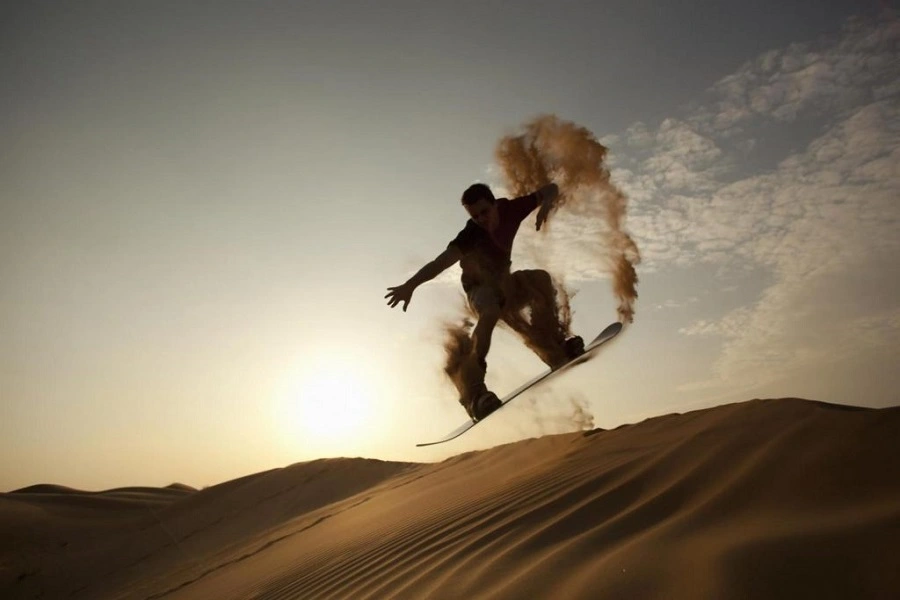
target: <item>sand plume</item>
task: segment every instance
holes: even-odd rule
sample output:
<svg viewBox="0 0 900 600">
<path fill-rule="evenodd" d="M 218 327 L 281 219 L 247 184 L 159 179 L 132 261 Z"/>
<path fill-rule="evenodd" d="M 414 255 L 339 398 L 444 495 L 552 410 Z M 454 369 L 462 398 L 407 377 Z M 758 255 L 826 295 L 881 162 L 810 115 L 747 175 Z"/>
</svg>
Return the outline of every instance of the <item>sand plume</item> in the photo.
<svg viewBox="0 0 900 600">
<path fill-rule="evenodd" d="M 589 430 L 594 428 L 594 417 L 590 410 L 589 405 L 586 398 L 579 396 L 570 396 L 568 400 L 571 410 L 568 416 L 568 422 L 576 427 L 576 429 L 585 430 Z"/>
<path fill-rule="evenodd" d="M 445 360 L 444 372 L 457 391 L 460 402 L 466 401 L 468 392 L 472 386 L 472 382 L 478 379 L 479 367 L 475 361 L 473 348 L 474 342 L 471 335 L 474 324 L 474 316 L 466 303 L 466 310 L 470 315 L 457 322 L 446 321 L 443 325 Z"/>
<path fill-rule="evenodd" d="M 596 240 L 596 257 L 602 271 L 610 274 L 620 320 L 624 323 L 633 321 L 637 279 L 635 266 L 640 260 L 640 254 L 634 241 L 624 229 L 628 198 L 610 180 L 610 175 L 605 163 L 607 148 L 597 141 L 591 131 L 548 114 L 525 124 L 520 133 L 505 137 L 498 143 L 495 154 L 511 196 L 517 196 L 529 193 L 552 181 L 559 185 L 561 193 L 547 222 L 552 222 L 552 214 L 564 208 L 586 219 L 599 219 L 604 225 L 600 238 Z"/>
<path fill-rule="evenodd" d="M 459 372 L 463 358 L 471 353 L 473 344 L 470 336 L 473 325 L 472 319 L 465 318 L 458 322 L 444 322 L 443 327 L 445 337 L 444 348 L 446 357 L 445 368 L 445 373 L 452 378 L 454 373 Z"/>
<path fill-rule="evenodd" d="M 595 418 L 591 411 L 589 402 L 587 397 L 579 393 L 565 393 L 554 388 L 552 384 L 545 384 L 542 388 L 540 393 L 533 394 L 517 402 L 517 410 L 531 416 L 526 427 L 521 428 L 522 436 L 535 435 L 536 431 L 540 436 L 551 435 L 574 431 L 586 431 L 595 428 Z"/>
</svg>

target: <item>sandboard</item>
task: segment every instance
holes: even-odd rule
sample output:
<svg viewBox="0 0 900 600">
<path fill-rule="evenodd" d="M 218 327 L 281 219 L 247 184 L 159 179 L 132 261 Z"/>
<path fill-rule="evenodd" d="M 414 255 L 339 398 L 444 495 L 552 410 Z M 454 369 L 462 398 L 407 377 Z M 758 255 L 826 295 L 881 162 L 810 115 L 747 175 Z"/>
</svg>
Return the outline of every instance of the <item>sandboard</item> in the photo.
<svg viewBox="0 0 900 600">
<path fill-rule="evenodd" d="M 582 364 L 590 360 L 601 346 L 615 337 L 622 330 L 622 323 L 614 322 L 608 326 L 593 340 L 586 346 L 584 353 L 554 370 L 549 369 L 532 379 L 502 398 L 500 407 L 489 415 L 477 422 L 470 419 L 444 437 L 436 441 L 416 444 L 417 447 L 421 447 L 439 444 L 455 439 L 487 419 L 500 410 L 508 403 L 521 394 L 539 383 L 543 382 L 558 374 L 568 370 L 577 365 Z"/>
</svg>

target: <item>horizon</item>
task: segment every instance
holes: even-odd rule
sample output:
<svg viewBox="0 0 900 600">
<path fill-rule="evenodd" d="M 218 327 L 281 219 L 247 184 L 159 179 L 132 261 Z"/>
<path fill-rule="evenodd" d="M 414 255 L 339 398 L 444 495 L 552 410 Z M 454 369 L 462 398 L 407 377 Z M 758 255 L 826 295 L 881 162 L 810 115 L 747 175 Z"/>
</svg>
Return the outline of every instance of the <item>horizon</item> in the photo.
<svg viewBox="0 0 900 600">
<path fill-rule="evenodd" d="M 46 482 L 32 484 L 19 489 L 9 490 L 0 493 L 20 493 L 33 494 L 52 493 L 101 494 L 111 492 L 171 489 L 193 492 L 203 491 L 241 479 L 274 474 L 274 472 L 322 462 L 328 463 L 355 462 L 420 466 L 432 465 L 443 461 L 414 461 L 385 460 L 373 457 L 351 456 L 334 456 L 317 458 L 278 466 L 251 473 L 240 474 L 234 478 L 196 487 L 180 481 L 173 481 L 165 485 L 151 486 L 136 484 L 103 489 L 87 490 Z M 879 408 L 854 405 L 844 405 L 803 398 L 784 397 L 782 398 L 755 398 L 678 412 L 656 415 L 631 423 L 622 423 L 611 429 L 597 428 L 581 430 L 554 432 L 545 436 L 514 439 L 501 444 L 474 451 L 479 453 L 498 449 L 502 447 L 539 441 L 544 438 L 582 434 L 586 437 L 602 433 L 610 433 L 635 428 L 642 429 L 658 419 L 695 416 L 694 413 L 706 413 L 723 409 L 735 408 L 739 405 L 774 402 L 782 404 L 798 400 L 806 405 L 810 411 L 823 407 L 841 410 L 879 410 Z M 900 405 L 883 407 L 889 409 L 896 408 Z M 448 460 L 459 454 L 454 454 L 443 460 Z"/>
<path fill-rule="evenodd" d="M 48 483 L 85 490 L 181 483 L 198 489 L 271 468 L 338 456 L 424 463 L 529 437 L 637 422 L 644 418 L 763 397 L 790 397 L 876 408 L 898 405 L 900 342 L 900 101 L 897 11 L 885 2 L 714 3 L 698 0 L 690 12 L 663 5 L 573 3 L 565 12 L 534 3 L 514 14 L 481 4 L 258 6 L 229 3 L 115 8 L 85 3 L 51 12 L 32 4 L 10 9 L 3 25 L 0 71 L 9 83 L 0 124 L 9 151 L 0 159 L 0 411 L 1 490 Z M 462 317 L 458 266 L 417 290 L 407 312 L 385 307 L 382 294 L 440 253 L 467 221 L 458 196 L 475 180 L 504 191 L 494 151 L 499 141 L 543 114 L 586 128 L 607 148 L 611 180 L 628 198 L 623 226 L 640 251 L 634 321 L 590 363 L 524 397 L 465 437 L 437 447 L 414 448 L 462 424 L 466 416 L 443 372 L 443 323 Z M 588 340 L 618 316 L 609 276 L 583 238 L 583 216 L 562 208 L 541 235 L 525 220 L 513 251 L 513 268 L 548 268 L 572 290 L 573 331 Z M 501 396 L 545 368 L 510 332 L 498 328 L 489 357 L 488 385 Z"/>
</svg>

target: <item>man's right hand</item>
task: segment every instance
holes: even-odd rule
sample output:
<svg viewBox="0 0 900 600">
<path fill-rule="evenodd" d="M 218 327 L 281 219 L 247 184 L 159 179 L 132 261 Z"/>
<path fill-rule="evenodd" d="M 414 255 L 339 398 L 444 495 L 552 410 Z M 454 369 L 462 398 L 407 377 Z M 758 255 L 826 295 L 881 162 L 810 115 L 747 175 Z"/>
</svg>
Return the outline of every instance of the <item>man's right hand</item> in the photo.
<svg viewBox="0 0 900 600">
<path fill-rule="evenodd" d="M 393 308 L 402 302 L 403 304 L 402 310 L 405 312 L 410 301 L 416 286 L 407 281 L 407 282 L 399 286 L 387 288 L 388 292 L 384 297 L 388 299 L 387 303 L 389 307 Z"/>
<path fill-rule="evenodd" d="M 455 244 L 450 244 L 440 255 L 424 266 L 414 275 L 402 285 L 388 288 L 388 292 L 385 296 L 388 300 L 388 305 L 392 308 L 402 302 L 404 313 L 406 310 L 414 290 L 421 284 L 429 281 L 460 260 L 462 254 Z"/>
</svg>

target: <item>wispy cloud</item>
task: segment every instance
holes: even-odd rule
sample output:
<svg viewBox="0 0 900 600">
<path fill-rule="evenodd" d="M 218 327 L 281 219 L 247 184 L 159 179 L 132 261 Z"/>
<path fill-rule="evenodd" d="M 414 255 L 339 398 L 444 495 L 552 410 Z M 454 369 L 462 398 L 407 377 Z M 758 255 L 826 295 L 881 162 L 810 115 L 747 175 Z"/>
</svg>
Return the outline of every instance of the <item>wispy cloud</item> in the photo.
<svg viewBox="0 0 900 600">
<path fill-rule="evenodd" d="M 681 205 L 696 225 L 687 232 L 671 233 L 655 219 L 652 234 L 674 241 L 693 260 L 737 266 L 749 264 L 769 270 L 774 280 L 755 301 L 716 320 L 701 320 L 682 330 L 687 335 L 715 334 L 723 338 L 723 352 L 715 367 L 716 380 L 732 384 L 780 378 L 801 367 L 831 361 L 876 347 L 894 352 L 900 345 L 900 276 L 893 261 L 900 252 L 900 97 L 890 82 L 900 80 L 896 49 L 900 31 L 896 22 L 865 25 L 854 20 L 833 43 L 813 50 L 802 44 L 764 55 L 712 88 L 723 96 L 715 106 L 719 112 L 701 108 L 690 121 L 708 137 L 754 135 L 750 123 L 754 119 L 791 120 L 812 115 L 824 119 L 823 131 L 798 152 L 785 156 L 773 170 L 741 177 L 711 193 L 693 196 L 690 200 L 660 200 L 665 211 Z M 705 243 L 720 251 L 711 253 L 699 251 Z M 648 218 L 659 212 L 647 207 Z"/>
<path fill-rule="evenodd" d="M 884 98 L 897 97 L 897 64 L 896 43 L 900 21 L 886 13 L 880 24 L 857 18 L 849 20 L 839 35 L 807 43 L 799 43 L 764 53 L 743 65 L 738 71 L 720 80 L 709 91 L 711 97 L 709 102 L 695 111 L 693 122 L 704 130 L 729 135 L 740 133 L 738 129 L 754 119 L 774 119 L 780 121 L 793 121 L 803 113 L 834 115 Z"/>
<path fill-rule="evenodd" d="M 687 336 L 717 336 L 723 347 L 712 378 L 700 386 L 736 385 L 781 377 L 797 368 L 868 349 L 900 347 L 900 274 L 894 261 L 900 252 L 900 62 L 897 58 L 900 22 L 887 16 L 878 21 L 852 20 L 836 35 L 764 53 L 714 84 L 697 104 L 655 126 L 637 122 L 624 132 L 603 138 L 613 146 L 613 180 L 630 198 L 629 228 L 641 249 L 645 273 L 671 268 L 708 266 L 712 275 L 765 271 L 768 283 L 761 293 L 723 316 L 699 320 L 680 331 Z M 597 225 L 560 213 L 553 226 L 553 244 L 540 246 L 543 261 L 575 279 L 597 277 L 582 240 L 597 239 L 589 229 Z M 539 241 L 528 241 L 521 250 L 535 257 Z M 791 123 L 804 123 L 802 129 L 791 129 Z"/>
<path fill-rule="evenodd" d="M 763 53 L 715 83 L 695 104 L 655 125 L 640 122 L 600 139 L 611 148 L 612 181 L 629 196 L 627 227 L 640 247 L 644 275 L 681 268 L 707 268 L 711 279 L 703 284 L 719 291 L 733 310 L 698 320 L 679 329 L 682 336 L 707 337 L 722 344 L 709 378 L 689 385 L 692 389 L 748 386 L 787 376 L 796 369 L 871 350 L 900 349 L 900 276 L 894 260 L 900 253 L 900 63 L 896 51 L 900 38 L 900 21 L 887 17 L 877 21 L 853 19 L 836 35 Z M 604 225 L 575 212 L 558 212 L 545 233 L 537 233 L 525 222 L 514 252 L 514 264 L 536 264 L 565 275 L 569 283 L 608 277 L 597 265 L 595 244 Z M 696 290 L 688 290 L 683 297 L 651 300 L 647 308 L 699 308 Z M 745 273 L 763 274 L 766 283 L 740 287 L 761 291 L 742 300 L 733 283 Z M 459 273 L 452 271 L 443 279 L 455 281 Z"/>
</svg>

